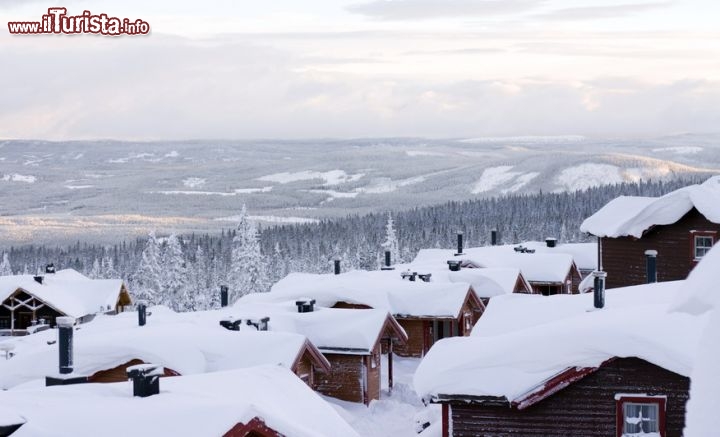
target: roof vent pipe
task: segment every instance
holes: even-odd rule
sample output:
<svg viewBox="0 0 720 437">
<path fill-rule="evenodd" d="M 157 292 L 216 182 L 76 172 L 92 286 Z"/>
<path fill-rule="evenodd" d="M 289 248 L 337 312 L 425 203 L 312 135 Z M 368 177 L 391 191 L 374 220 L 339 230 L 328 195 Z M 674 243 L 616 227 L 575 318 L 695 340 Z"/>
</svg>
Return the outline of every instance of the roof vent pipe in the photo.
<svg viewBox="0 0 720 437">
<path fill-rule="evenodd" d="M 56 273 L 56 269 L 53 263 L 49 263 L 51 264 L 47 264 L 45 268 L 45 273 L 48 274 L 54 274 Z"/>
<path fill-rule="evenodd" d="M 335 259 L 337 260 L 334 260 L 334 273 L 335 275 L 339 275 L 341 272 L 340 260 L 339 259 Z"/>
<path fill-rule="evenodd" d="M 380 269 L 383 270 L 394 270 L 394 269 L 391 265 L 391 251 L 387 250 L 384 253 L 384 266 Z"/>
<path fill-rule="evenodd" d="M 461 268 L 461 261 L 457 260 L 448 260 L 447 262 L 450 271 L 459 271 Z"/>
<path fill-rule="evenodd" d="M 146 304 L 144 303 L 140 303 L 137 305 L 138 319 L 138 326 L 145 326 L 146 324 L 147 313 L 146 308 Z"/>
<path fill-rule="evenodd" d="M 457 236 L 457 253 L 455 253 L 456 256 L 460 255 L 464 255 L 463 250 L 463 233 L 458 231 Z"/>
<path fill-rule="evenodd" d="M 547 238 L 545 239 L 546 245 L 546 247 L 551 248 L 555 248 L 557 244 L 557 239 L 555 238 Z"/>
<path fill-rule="evenodd" d="M 498 241 L 498 232 L 496 229 L 492 229 L 494 230 L 491 230 L 491 245 L 493 246 L 497 245 Z"/>
<path fill-rule="evenodd" d="M 224 285 L 220 285 L 220 303 L 223 308 L 228 306 L 228 286 Z"/>
<path fill-rule="evenodd" d="M 658 252 L 655 250 L 645 250 L 646 263 L 646 267 L 647 283 L 653 283 L 657 282 L 657 258 Z"/>
<path fill-rule="evenodd" d="M 246 322 L 248 326 L 253 326 L 259 331 L 268 331 L 268 323 L 270 319 L 269 317 L 265 317 L 261 319 L 248 319 Z"/>
<path fill-rule="evenodd" d="M 603 271 L 593 271 L 594 281 L 594 306 L 596 309 L 600 309 L 604 308 L 605 302 L 605 282 L 607 275 L 607 273 Z"/>
<path fill-rule="evenodd" d="M 71 317 L 57 317 L 56 322 L 58 329 L 59 357 L 59 374 L 69 374 L 73 372 L 73 328 L 75 321 L 75 319 Z"/>
<path fill-rule="evenodd" d="M 40 275 L 37 275 L 33 276 L 34 281 L 40 284 L 43 284 L 44 278 L 44 276 Z"/>
</svg>

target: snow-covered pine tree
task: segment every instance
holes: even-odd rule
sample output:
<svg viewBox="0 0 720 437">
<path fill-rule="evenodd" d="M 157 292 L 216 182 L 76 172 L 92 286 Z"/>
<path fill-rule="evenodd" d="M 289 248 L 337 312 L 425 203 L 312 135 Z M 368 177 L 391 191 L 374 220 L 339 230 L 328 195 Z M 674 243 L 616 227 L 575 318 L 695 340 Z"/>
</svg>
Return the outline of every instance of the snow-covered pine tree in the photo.
<svg viewBox="0 0 720 437">
<path fill-rule="evenodd" d="M 88 272 L 88 276 L 92 279 L 98 279 L 102 278 L 101 268 L 100 261 L 96 258 L 95 258 L 92 265 L 90 272 Z"/>
<path fill-rule="evenodd" d="M 9 258 L 9 254 L 5 251 L 2 256 L 2 261 L 0 264 L 0 276 L 9 276 L 13 274 Z"/>
<path fill-rule="evenodd" d="M 186 264 L 180 241 L 175 234 L 171 234 L 166 240 L 162 254 L 160 266 L 160 271 L 162 302 L 169 307 L 176 311 L 188 311 L 193 309 L 192 294 L 188 289 Z"/>
<path fill-rule="evenodd" d="M 107 279 L 116 279 L 122 277 L 116 270 L 114 265 L 114 261 L 112 255 L 106 254 L 102 257 L 100 271 L 101 269 L 101 277 Z"/>
<path fill-rule="evenodd" d="M 394 222 L 391 212 L 388 212 L 386 225 L 385 228 L 385 240 L 382 244 L 383 251 L 390 251 L 392 263 L 401 263 L 399 244 L 397 236 L 395 229 Z"/>
<path fill-rule="evenodd" d="M 208 288 L 208 271 L 209 269 L 207 257 L 201 245 L 198 245 L 196 249 L 193 262 L 189 266 L 187 270 L 188 276 L 188 284 L 186 288 L 192 303 L 192 310 L 197 311 L 210 309 L 212 297 Z"/>
<path fill-rule="evenodd" d="M 268 263 L 261 251 L 259 236 L 255 225 L 248 219 L 245 205 L 243 205 L 232 246 L 229 280 L 230 292 L 229 300 L 231 304 L 243 295 L 251 293 L 264 292 L 268 291 L 270 285 L 267 270 Z"/>
<path fill-rule="evenodd" d="M 134 276 L 132 292 L 134 296 L 134 301 L 143 301 L 149 305 L 152 305 L 161 303 L 161 287 L 160 246 L 153 230 L 149 235 L 147 240 L 136 272 Z"/>
</svg>

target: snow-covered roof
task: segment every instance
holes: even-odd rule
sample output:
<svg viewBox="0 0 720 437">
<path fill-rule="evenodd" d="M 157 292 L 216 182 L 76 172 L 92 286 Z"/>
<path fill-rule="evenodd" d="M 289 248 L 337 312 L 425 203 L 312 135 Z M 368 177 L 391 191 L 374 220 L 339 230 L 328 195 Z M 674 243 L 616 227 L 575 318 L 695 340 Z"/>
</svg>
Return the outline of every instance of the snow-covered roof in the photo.
<svg viewBox="0 0 720 437">
<path fill-rule="evenodd" d="M 396 315 L 419 317 L 438 317 L 457 318 L 470 293 L 470 285 L 465 282 L 445 280 L 438 281 L 440 274 L 432 276 L 433 281 L 428 283 L 418 280 L 413 282 L 401 279 L 401 270 L 388 271 L 353 271 L 337 275 L 325 274 L 291 273 L 273 286 L 270 293 L 248 295 L 242 298 L 239 302 L 277 302 L 306 297 L 315 299 L 319 306 L 331 307 L 338 302 L 366 305 Z"/>
<path fill-rule="evenodd" d="M 6 299 L 19 289 L 23 290 L 44 302 L 53 308 L 66 315 L 78 318 L 90 314 L 109 311 L 114 309 L 124 282 L 120 279 L 90 279 L 72 269 L 65 269 L 53 274 L 44 274 L 42 284 L 34 280 L 33 275 L 0 276 L 0 303 Z"/>
<path fill-rule="evenodd" d="M 299 333 L 305 336 L 322 352 L 342 351 L 360 353 L 370 353 L 380 340 L 388 331 L 403 342 L 407 340 L 407 335 L 387 311 L 379 309 L 370 309 L 360 310 L 316 307 L 313 312 L 298 313 L 294 299 L 281 302 L 253 302 L 243 297 L 230 309 L 224 312 L 240 319 L 270 317 L 269 330 L 274 331 Z M 264 293 L 264 297 L 271 293 Z"/>
<path fill-rule="evenodd" d="M 545 381 L 569 368 L 595 368 L 612 357 L 637 357 L 682 375 L 689 375 L 692 368 L 695 350 L 704 321 L 702 317 L 676 313 L 668 314 L 668 309 L 683 286 L 683 281 L 677 281 L 606 290 L 606 308 L 593 312 L 593 295 L 559 295 L 547 297 L 519 294 L 500 296 L 493 299 L 473 330 L 471 337 L 447 338 L 436 343 L 420 365 L 414 377 L 415 390 L 426 399 L 440 395 L 504 397 L 511 401 L 541 386 Z"/>
<path fill-rule="evenodd" d="M 415 259 L 411 264 L 416 265 L 428 265 L 447 266 L 446 261 L 451 260 L 460 260 L 469 265 L 479 268 L 518 268 L 526 280 L 532 283 L 564 283 L 574 264 L 573 256 L 566 252 L 550 253 L 545 252 L 525 253 L 517 252 L 513 249 L 517 245 L 499 245 L 464 249 L 464 255 L 455 256 L 453 250 L 441 249 L 421 249 Z"/>
<path fill-rule="evenodd" d="M 705 218 L 714 223 L 720 223 L 720 176 L 713 176 L 703 183 L 682 188 L 657 198 L 645 197 L 621 196 L 611 201 L 582 223 L 580 230 L 597 236 L 614 238 L 628 236 L 639 238 L 650 228 L 657 225 L 668 225 L 676 222 L 693 208 L 697 209 Z"/>
<path fill-rule="evenodd" d="M 277 364 L 290 369 L 304 348 L 314 346 L 306 344 L 306 336 L 288 332 L 258 332 L 253 327 L 241 332 L 230 331 L 217 324 L 222 317 L 219 312 L 201 317 L 191 317 L 154 307 L 146 325 L 142 327 L 137 326 L 137 316 L 133 313 L 125 313 L 112 317 L 101 317 L 75 331 L 74 340 L 74 373 L 87 377 L 99 371 L 110 369 L 134 359 L 159 365 L 184 375 L 218 371 L 255 366 L 261 364 Z M 32 335 L 6 341 L 14 343 L 16 356 L 9 360 L 0 360 L 0 388 L 6 388 L 57 373 L 58 365 L 58 343 L 48 345 L 48 341 L 56 341 L 57 333 L 54 329 Z"/>
<path fill-rule="evenodd" d="M 342 419 L 334 409 L 291 372 L 279 366 L 263 366 L 244 369 L 160 379 L 160 394 L 144 398 L 132 397 L 132 382 L 105 384 L 85 384 L 57 387 L 26 387 L 0 392 L 0 404 L 7 406 L 27 421 L 14 435 L 18 437 L 46 435 L 74 437 L 103 435 L 107 437 L 131 435 L 153 437 L 161 435 L 211 437 L 223 435 L 239 423 L 246 424 L 256 417 L 263 420 L 267 426 L 284 435 L 303 437 L 357 436 L 356 432 Z"/>
<path fill-rule="evenodd" d="M 685 292 L 679 295 L 672 310 L 698 315 L 707 313 L 709 321 L 705 328 L 697 351 L 695 366 L 691 374 L 691 383 L 690 398 L 686 406 L 686 427 L 683 434 L 687 437 L 702 437 L 714 434 L 720 427 L 720 418 L 715 408 L 718 392 L 720 392 L 720 380 L 717 376 L 717 365 L 720 360 L 720 305 L 720 297 L 716 284 L 717 268 L 720 264 L 720 246 L 715 246 L 704 256 L 702 260 L 690 274 L 685 282 Z"/>
</svg>

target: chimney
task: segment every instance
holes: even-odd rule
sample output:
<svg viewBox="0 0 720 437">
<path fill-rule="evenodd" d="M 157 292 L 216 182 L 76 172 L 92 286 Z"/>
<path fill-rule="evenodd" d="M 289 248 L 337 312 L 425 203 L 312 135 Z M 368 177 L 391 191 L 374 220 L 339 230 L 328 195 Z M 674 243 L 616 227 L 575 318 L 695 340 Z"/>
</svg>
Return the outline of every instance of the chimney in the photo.
<svg viewBox="0 0 720 437">
<path fill-rule="evenodd" d="M 430 273 L 426 273 L 428 274 L 419 274 L 418 276 L 422 282 L 430 282 L 432 274 Z"/>
<path fill-rule="evenodd" d="M 493 246 L 497 245 L 498 241 L 497 242 L 498 231 L 494 229 L 492 230 L 491 231 L 491 245 Z"/>
<path fill-rule="evenodd" d="M 646 263 L 646 267 L 647 283 L 653 283 L 657 282 L 657 258 L 658 252 L 655 250 L 645 250 Z"/>
<path fill-rule="evenodd" d="M 138 364 L 127 368 L 126 371 L 128 378 L 133 380 L 133 396 L 142 397 L 146 397 L 159 394 L 159 378 L 164 375 L 164 367 L 152 364 Z"/>
<path fill-rule="evenodd" d="M 551 248 L 555 248 L 557 243 L 557 239 L 555 238 L 547 238 L 545 239 L 546 245 L 546 247 Z"/>
<path fill-rule="evenodd" d="M 144 303 L 140 303 L 137 305 L 138 319 L 138 326 L 145 326 L 146 324 L 146 319 L 147 315 L 146 308 L 146 304 Z"/>
<path fill-rule="evenodd" d="M 53 263 L 49 263 L 51 264 L 47 264 L 45 268 L 45 273 L 48 274 L 54 274 L 56 273 L 56 269 Z"/>
<path fill-rule="evenodd" d="M 593 271 L 594 281 L 594 307 L 597 309 L 602 309 L 605 304 L 605 281 L 607 273 L 603 271 Z"/>
<path fill-rule="evenodd" d="M 65 375 L 73 372 L 73 328 L 75 321 L 75 319 L 71 317 L 57 317 L 56 322 L 58 329 L 59 357 L 59 373 Z"/>
<path fill-rule="evenodd" d="M 339 275 L 341 272 L 340 261 L 341 260 L 338 259 L 334 260 L 334 273 L 335 275 Z"/>
<path fill-rule="evenodd" d="M 44 278 L 44 276 L 40 275 L 36 275 L 32 277 L 37 283 L 42 284 L 43 284 Z"/>
<path fill-rule="evenodd" d="M 461 261 L 457 260 L 448 260 L 447 262 L 450 271 L 459 271 L 461 268 Z"/>
<path fill-rule="evenodd" d="M 233 318 L 229 318 L 220 321 L 219 324 L 225 328 L 229 330 L 235 331 L 239 331 L 240 330 L 240 326 L 242 323 L 242 319 L 234 320 Z"/>
<path fill-rule="evenodd" d="M 458 231 L 457 236 L 457 253 L 455 253 L 455 256 L 462 255 L 464 255 L 463 250 L 463 233 Z"/>
<path fill-rule="evenodd" d="M 268 331 L 268 323 L 270 319 L 269 317 L 265 317 L 261 319 L 248 319 L 246 322 L 248 326 L 253 326 L 259 331 Z"/>
<path fill-rule="evenodd" d="M 300 300 L 296 301 L 296 305 L 298 309 L 298 313 L 304 313 L 313 312 L 314 310 L 314 304 L 317 302 L 313 299 L 307 299 L 303 300 Z"/>
<path fill-rule="evenodd" d="M 220 299 L 221 307 L 224 307 L 223 308 L 228 306 L 228 286 L 224 285 L 220 285 Z"/>
<path fill-rule="evenodd" d="M 401 277 L 404 281 L 406 279 L 410 281 L 415 281 L 417 274 L 417 272 L 412 272 L 409 270 L 406 271 L 401 273 Z"/>
<path fill-rule="evenodd" d="M 391 251 L 387 250 L 384 253 L 384 266 L 380 269 L 383 270 L 394 270 L 394 269 L 391 265 Z"/>
</svg>

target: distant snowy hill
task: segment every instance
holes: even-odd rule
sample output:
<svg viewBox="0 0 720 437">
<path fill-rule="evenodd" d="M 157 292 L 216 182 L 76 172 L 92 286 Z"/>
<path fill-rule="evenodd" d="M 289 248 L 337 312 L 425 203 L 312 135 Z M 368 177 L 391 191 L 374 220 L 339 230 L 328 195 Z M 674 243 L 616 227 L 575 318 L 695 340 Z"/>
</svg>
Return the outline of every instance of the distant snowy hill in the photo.
<svg viewBox="0 0 720 437">
<path fill-rule="evenodd" d="M 443 140 L 408 139 L 287 141 L 216 141 L 154 142 L 79 141 L 66 142 L 0 141 L 0 241 L 7 243 L 28 242 L 35 237 L 46 241 L 66 241 L 84 237 L 106 239 L 114 235 L 133 236 L 152 228 L 186 231 L 211 231 L 226 227 L 244 202 L 256 220 L 270 224 L 312 222 L 322 219 L 389 209 L 403 209 L 448 201 L 543 191 L 570 191 L 604 184 L 720 172 L 720 136 L 685 135 L 649 140 L 595 140 L 577 136 L 486 138 Z"/>
</svg>

